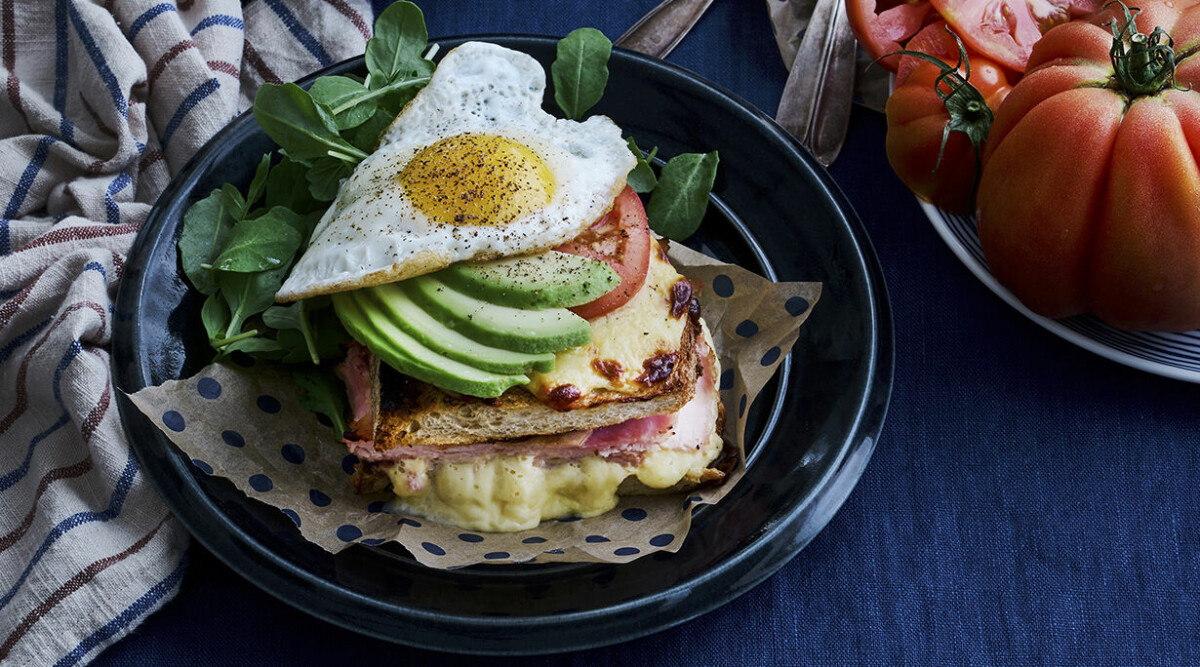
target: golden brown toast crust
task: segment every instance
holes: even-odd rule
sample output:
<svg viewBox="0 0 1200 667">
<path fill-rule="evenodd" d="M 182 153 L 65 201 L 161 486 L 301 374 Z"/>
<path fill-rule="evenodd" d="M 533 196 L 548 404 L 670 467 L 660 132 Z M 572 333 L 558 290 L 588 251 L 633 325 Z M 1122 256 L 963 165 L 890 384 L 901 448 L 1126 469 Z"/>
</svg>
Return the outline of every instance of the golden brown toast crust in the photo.
<svg viewBox="0 0 1200 667">
<path fill-rule="evenodd" d="M 697 379 L 701 371 L 701 362 L 695 341 L 700 327 L 693 319 L 686 327 L 669 376 L 655 383 L 642 385 L 636 393 L 601 390 L 579 398 L 569 410 L 559 410 L 542 402 L 522 387 L 514 387 L 495 399 L 483 399 L 448 393 L 425 383 L 404 377 L 400 386 L 388 386 L 386 399 L 378 403 L 374 442 L 375 449 L 382 452 L 397 447 L 424 445 L 457 445 L 504 440 L 598 428 L 638 418 L 677 411 L 694 396 Z M 372 384 L 378 388 L 383 383 L 376 381 Z"/>
</svg>

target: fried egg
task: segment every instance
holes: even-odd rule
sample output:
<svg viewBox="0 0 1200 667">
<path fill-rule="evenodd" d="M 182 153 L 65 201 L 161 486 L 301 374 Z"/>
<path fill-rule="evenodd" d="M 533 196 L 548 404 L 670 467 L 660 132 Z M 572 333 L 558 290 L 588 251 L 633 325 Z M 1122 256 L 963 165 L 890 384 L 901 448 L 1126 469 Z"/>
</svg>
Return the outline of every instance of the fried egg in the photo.
<svg viewBox="0 0 1200 667">
<path fill-rule="evenodd" d="M 541 109 L 546 74 L 538 62 L 525 54 L 487 43 L 468 42 L 445 55 L 426 87 L 413 98 L 382 136 L 378 147 L 342 184 L 335 200 L 316 227 L 309 245 L 275 298 L 286 301 L 396 281 L 434 271 L 456 262 L 539 252 L 574 238 L 611 207 L 635 161 L 615 123 L 601 115 L 579 122 L 555 118 Z"/>
</svg>

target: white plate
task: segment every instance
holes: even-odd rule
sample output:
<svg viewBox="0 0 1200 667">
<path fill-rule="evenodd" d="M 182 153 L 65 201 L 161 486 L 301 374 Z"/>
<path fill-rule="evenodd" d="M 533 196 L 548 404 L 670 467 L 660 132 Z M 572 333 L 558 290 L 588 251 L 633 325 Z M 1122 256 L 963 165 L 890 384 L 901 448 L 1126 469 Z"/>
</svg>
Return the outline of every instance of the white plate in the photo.
<svg viewBox="0 0 1200 667">
<path fill-rule="evenodd" d="M 924 202 L 919 202 L 934 228 L 960 260 L 989 288 L 1019 312 L 1049 331 L 1085 349 L 1129 367 L 1168 377 L 1200 384 L 1200 330 L 1181 333 L 1128 332 L 1115 329 L 1089 314 L 1060 319 L 1051 319 L 1035 314 L 1024 306 L 1010 291 L 1001 285 L 988 269 L 981 247 L 973 216 L 952 215 Z"/>
</svg>

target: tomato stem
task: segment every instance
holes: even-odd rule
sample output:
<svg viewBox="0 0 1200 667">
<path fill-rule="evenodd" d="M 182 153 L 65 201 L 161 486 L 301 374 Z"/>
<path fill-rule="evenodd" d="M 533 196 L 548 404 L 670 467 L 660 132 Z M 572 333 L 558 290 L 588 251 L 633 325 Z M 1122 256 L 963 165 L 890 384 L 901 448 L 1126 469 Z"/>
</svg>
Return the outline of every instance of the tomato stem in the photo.
<svg viewBox="0 0 1200 667">
<path fill-rule="evenodd" d="M 942 101 L 949 118 L 944 127 L 942 140 L 933 172 L 940 166 L 950 134 L 956 131 L 964 133 L 974 149 L 975 167 L 970 206 L 974 209 L 974 201 L 982 169 L 982 145 L 988 134 L 994 118 L 993 113 L 983 96 L 969 81 L 970 73 L 970 63 L 964 44 L 957 34 L 947 26 L 946 30 L 956 41 L 959 52 L 958 63 L 951 65 L 925 52 L 910 50 L 900 50 L 882 57 L 901 55 L 916 57 L 932 64 L 940 69 L 940 73 L 934 83 L 935 92 Z"/>
<path fill-rule="evenodd" d="M 1117 87 L 1134 95 L 1151 95 L 1174 85 L 1175 57 L 1172 38 L 1161 27 L 1157 27 L 1148 35 L 1139 32 L 1134 19 L 1141 9 L 1131 9 L 1119 0 L 1115 0 L 1104 6 L 1119 5 L 1124 16 L 1124 23 L 1120 26 L 1116 18 L 1105 24 L 1112 31 L 1113 43 L 1110 51 Z M 1160 43 L 1164 37 L 1167 43 Z"/>
</svg>

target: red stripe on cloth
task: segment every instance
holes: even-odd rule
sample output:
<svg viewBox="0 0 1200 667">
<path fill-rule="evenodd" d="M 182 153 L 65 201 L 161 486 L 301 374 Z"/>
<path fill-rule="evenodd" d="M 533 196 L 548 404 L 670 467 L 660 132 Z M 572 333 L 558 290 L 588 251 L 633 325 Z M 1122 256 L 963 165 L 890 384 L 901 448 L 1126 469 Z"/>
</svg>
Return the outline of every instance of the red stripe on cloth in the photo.
<svg viewBox="0 0 1200 667">
<path fill-rule="evenodd" d="M 90 453 L 86 458 L 75 464 L 54 469 L 48 472 L 39 482 L 30 510 L 21 523 L 14 530 L 0 538 L 0 552 L 5 551 L 21 539 L 27 532 L 37 514 L 38 502 L 50 484 L 56 481 L 78 477 L 90 471 L 94 465 Z"/>
<path fill-rule="evenodd" d="M 115 251 L 111 251 L 114 271 L 114 277 L 119 280 L 123 275 L 125 268 L 125 261 L 122 255 L 114 250 Z"/>
<path fill-rule="evenodd" d="M 112 138 L 117 138 L 117 132 L 106 125 L 96 111 L 81 92 L 79 97 L 86 111 L 102 134 Z"/>
<path fill-rule="evenodd" d="M 193 7 L 195 0 L 179 0 L 177 4 L 177 8 L 181 11 L 188 11 Z"/>
<path fill-rule="evenodd" d="M 265 82 L 275 84 L 282 84 L 283 82 L 270 68 L 248 41 L 244 41 L 243 52 L 244 61 L 249 63 L 259 74 Z"/>
<path fill-rule="evenodd" d="M 110 405 L 111 397 L 111 382 L 108 382 L 99 400 L 86 417 L 80 427 L 81 434 L 85 442 L 85 444 L 89 442 L 93 434 L 103 419 L 107 412 Z"/>
<path fill-rule="evenodd" d="M 107 328 L 106 309 L 98 303 L 87 301 L 80 301 L 72 304 L 65 309 L 51 326 L 47 328 L 40 338 L 24 356 L 18 370 L 15 393 L 16 401 L 11 411 L 0 423 L 0 435 L 4 434 L 24 413 L 28 406 L 28 395 L 26 387 L 26 380 L 29 362 L 55 329 L 65 321 L 68 315 L 85 307 L 90 308 L 100 316 L 102 328 Z"/>
<path fill-rule="evenodd" d="M 124 551 L 93 562 L 64 583 L 24 617 L 0 647 L 0 661 L 4 660 L 18 641 L 28 632 L 30 628 L 48 612 L 108 568 L 123 561 L 145 547 L 172 516 L 169 512 L 153 529 Z"/>
<path fill-rule="evenodd" d="M 331 6 L 353 23 L 365 39 L 370 39 L 372 35 L 372 29 L 358 12 L 351 7 L 343 0 L 325 0 L 325 2 Z"/>
<path fill-rule="evenodd" d="M 156 148 L 148 150 L 139 163 L 138 167 L 139 171 L 143 171 L 155 163 L 165 158 L 165 154 L 160 150 Z"/>
<path fill-rule="evenodd" d="M 211 71 L 228 74 L 236 79 L 240 77 L 240 73 L 239 69 L 229 62 L 216 60 L 206 62 Z"/>
<path fill-rule="evenodd" d="M 61 243 L 99 238 L 138 232 L 139 225 L 131 223 L 113 225 L 92 225 L 52 230 L 38 237 L 29 243 L 17 249 L 13 254 L 37 248 Z"/>
<path fill-rule="evenodd" d="M 29 294 L 34 286 L 43 274 L 38 274 L 40 275 L 27 285 L 11 299 L 0 306 L 0 330 L 4 329 L 8 324 L 12 317 Z"/>
<path fill-rule="evenodd" d="M 155 82 L 170 62 L 183 52 L 198 46 L 190 39 L 186 39 L 177 43 L 160 56 L 151 69 L 148 75 L 148 85 L 153 89 Z"/>
</svg>

